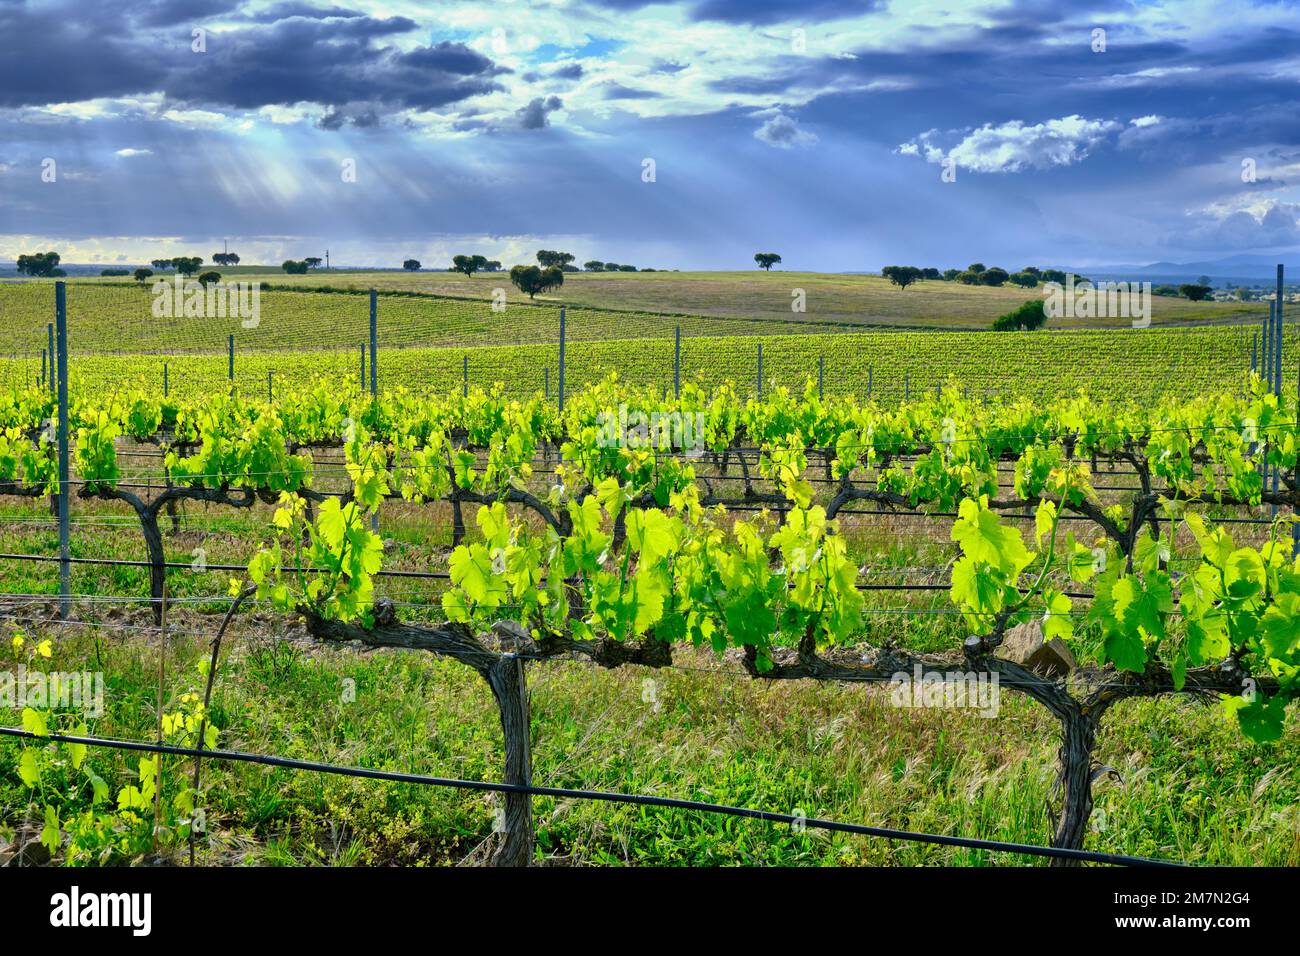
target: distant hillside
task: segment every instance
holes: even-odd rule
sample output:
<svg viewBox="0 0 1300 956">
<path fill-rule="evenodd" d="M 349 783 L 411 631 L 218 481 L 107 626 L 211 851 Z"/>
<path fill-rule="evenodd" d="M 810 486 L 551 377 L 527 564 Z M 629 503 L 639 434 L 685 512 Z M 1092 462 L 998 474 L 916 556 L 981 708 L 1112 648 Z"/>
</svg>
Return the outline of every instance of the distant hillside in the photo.
<svg viewBox="0 0 1300 956">
<path fill-rule="evenodd" d="M 1180 263 L 1163 261 L 1141 265 L 1113 265 L 1073 269 L 1076 273 L 1086 275 L 1091 278 L 1115 281 L 1132 280 L 1174 284 L 1195 282 L 1200 276 L 1208 276 L 1215 287 L 1243 285 L 1270 284 L 1275 281 L 1279 256 L 1248 255 L 1242 254 L 1214 260 Z M 1283 254 L 1280 258 L 1284 265 L 1287 285 L 1300 284 L 1300 261 L 1296 261 L 1293 254 Z"/>
</svg>

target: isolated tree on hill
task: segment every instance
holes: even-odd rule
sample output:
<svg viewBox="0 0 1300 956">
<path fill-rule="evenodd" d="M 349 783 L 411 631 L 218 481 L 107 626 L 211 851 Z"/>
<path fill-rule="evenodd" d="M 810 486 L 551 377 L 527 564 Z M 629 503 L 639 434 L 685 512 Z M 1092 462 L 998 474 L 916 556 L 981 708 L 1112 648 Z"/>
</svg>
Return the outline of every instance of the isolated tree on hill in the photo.
<svg viewBox="0 0 1300 956">
<path fill-rule="evenodd" d="M 511 269 L 510 276 L 512 283 L 522 292 L 526 293 L 531 300 L 537 293 L 544 293 L 561 286 L 564 281 L 564 274 L 557 264 L 543 269 L 536 266 L 517 265 Z"/>
<path fill-rule="evenodd" d="M 483 267 L 483 271 L 488 272 L 499 272 L 503 264 L 498 260 L 487 260 L 485 265 Z"/>
<path fill-rule="evenodd" d="M 308 268 L 305 261 L 291 260 L 287 260 L 282 263 L 281 269 L 288 274 L 306 274 Z"/>
<path fill-rule="evenodd" d="M 237 254 L 233 253 L 222 252 L 213 254 L 211 258 L 214 264 L 225 266 L 234 266 L 239 263 L 240 258 Z M 316 260 L 318 265 L 320 260 Z"/>
<path fill-rule="evenodd" d="M 981 275 L 981 280 L 983 284 L 991 286 L 1002 286 L 1010 276 L 1005 269 L 994 267 L 984 271 Z"/>
<path fill-rule="evenodd" d="M 142 267 L 134 270 L 132 274 L 135 281 L 142 283 L 142 284 L 154 275 L 154 271 L 151 269 Z"/>
<path fill-rule="evenodd" d="M 17 259 L 16 266 L 18 273 L 36 277 L 57 277 L 65 274 L 64 270 L 58 268 L 61 258 L 57 252 L 48 251 L 43 253 L 27 254 L 20 254 Z"/>
<path fill-rule="evenodd" d="M 417 271 L 421 269 L 421 265 L 420 261 L 412 258 L 403 261 L 402 268 L 407 271 Z"/>
<path fill-rule="evenodd" d="M 486 265 L 486 260 L 483 256 L 475 255 L 455 255 L 452 260 L 452 267 L 454 271 L 460 272 L 470 277 Z"/>
<path fill-rule="evenodd" d="M 936 268 L 928 267 L 920 269 L 920 278 L 926 280 L 938 280 L 942 278 L 940 271 Z"/>
<path fill-rule="evenodd" d="M 891 283 L 903 289 L 919 280 L 921 276 L 921 269 L 911 266 L 886 266 L 881 271 L 881 275 L 889 279 Z"/>
<path fill-rule="evenodd" d="M 153 259 L 150 264 L 156 270 L 161 272 L 173 268 L 173 261 L 170 259 Z"/>
<path fill-rule="evenodd" d="M 1184 284 L 1179 286 L 1179 293 L 1191 301 L 1201 301 L 1209 297 L 1213 291 L 1211 286 L 1201 283 L 1199 284 Z"/>
<path fill-rule="evenodd" d="M 583 264 L 583 268 L 587 271 L 602 271 L 605 265 L 604 261 L 596 260 L 589 260 Z"/>
<path fill-rule="evenodd" d="M 319 257 L 308 257 L 303 260 L 310 270 L 320 266 L 323 260 Z"/>
<path fill-rule="evenodd" d="M 536 255 L 539 264 L 542 268 L 561 267 L 574 261 L 576 256 L 570 253 L 550 250 L 539 250 Z"/>
<path fill-rule="evenodd" d="M 172 263 L 177 272 L 187 276 L 193 275 L 202 265 L 203 261 L 201 257 L 177 257 L 172 260 Z"/>
<path fill-rule="evenodd" d="M 221 279 L 221 274 L 215 271 L 208 271 L 199 275 L 198 281 L 205 289 L 208 285 L 218 283 Z"/>
<path fill-rule="evenodd" d="M 771 267 L 782 262 L 782 258 L 779 254 L 768 252 L 762 252 L 754 255 L 754 260 L 760 267 L 766 271 L 770 271 Z"/>
<path fill-rule="evenodd" d="M 1035 330 L 1040 328 L 1046 323 L 1047 319 L 1043 300 L 1039 299 L 1026 302 L 1015 310 L 1000 317 L 993 322 L 993 331 L 1000 331 Z"/>
</svg>

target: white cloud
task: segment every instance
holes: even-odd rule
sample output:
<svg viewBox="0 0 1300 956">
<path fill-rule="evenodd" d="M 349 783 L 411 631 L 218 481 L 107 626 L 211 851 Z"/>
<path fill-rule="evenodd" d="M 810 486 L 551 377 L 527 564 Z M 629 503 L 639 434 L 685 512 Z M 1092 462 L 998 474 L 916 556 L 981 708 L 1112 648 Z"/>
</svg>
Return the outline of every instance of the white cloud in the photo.
<svg viewBox="0 0 1300 956">
<path fill-rule="evenodd" d="M 152 151 L 148 149 L 139 149 L 127 147 L 115 151 L 115 155 L 119 157 L 126 158 L 151 155 Z"/>
<path fill-rule="evenodd" d="M 1130 125 L 1137 128 L 1143 128 L 1153 126 L 1159 124 L 1163 118 L 1158 115 L 1153 114 L 1135 118 L 1130 120 Z"/>
<path fill-rule="evenodd" d="M 1192 223 L 1190 227 L 1165 239 L 1166 244 L 1178 244 L 1188 248 L 1244 250 L 1291 246 L 1300 243 L 1300 203 L 1288 203 L 1275 200 L 1264 200 L 1233 211 L 1225 204 L 1215 204 L 1191 215 Z"/>
<path fill-rule="evenodd" d="M 761 125 L 753 134 L 759 140 L 777 148 L 788 149 L 796 147 L 810 147 L 818 141 L 818 136 L 800 128 L 794 119 L 782 113 L 777 113 Z"/>
<path fill-rule="evenodd" d="M 1199 72 L 1201 67 L 1191 66 L 1180 66 L 1178 67 L 1166 67 L 1150 68 L 1126 74 L 1115 74 L 1102 78 L 1096 85 L 1108 88 L 1126 88 L 1144 85 L 1169 77 L 1177 77 Z"/>
<path fill-rule="evenodd" d="M 987 173 L 1018 172 L 1026 168 L 1039 169 L 1071 165 L 1082 160 L 1110 134 L 1123 127 L 1116 121 L 1088 119 L 1076 114 L 1031 125 L 1018 120 L 998 125 L 989 124 L 969 132 L 955 145 L 945 152 L 932 142 L 938 134 L 932 130 L 899 147 L 899 153 L 917 156 L 922 148 L 927 162 L 940 163 L 945 157 L 953 159 L 961 170 Z"/>
<path fill-rule="evenodd" d="M 219 126 L 227 122 L 227 116 L 217 112 L 199 109 L 182 110 L 170 109 L 162 114 L 164 119 L 186 126 L 211 127 Z"/>
</svg>

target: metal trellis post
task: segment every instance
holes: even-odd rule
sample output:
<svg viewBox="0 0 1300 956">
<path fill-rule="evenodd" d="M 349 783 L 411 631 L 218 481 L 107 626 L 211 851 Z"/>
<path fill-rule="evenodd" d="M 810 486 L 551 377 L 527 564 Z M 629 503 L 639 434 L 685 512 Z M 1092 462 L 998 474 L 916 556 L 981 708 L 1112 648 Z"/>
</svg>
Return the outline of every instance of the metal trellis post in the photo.
<svg viewBox="0 0 1300 956">
<path fill-rule="evenodd" d="M 57 395 L 58 483 L 58 513 L 60 556 L 60 618 L 66 620 L 69 616 L 71 555 L 70 551 L 69 484 L 68 371 L 67 340 L 66 285 L 60 280 L 56 285 Z"/>
<path fill-rule="evenodd" d="M 370 392 L 372 397 L 377 396 L 377 292 L 372 289 L 369 294 L 370 348 Z"/>
<path fill-rule="evenodd" d="M 564 409 L 565 385 L 566 329 L 566 309 L 561 306 L 560 314 L 559 364 L 558 371 L 558 408 L 561 413 Z"/>
<path fill-rule="evenodd" d="M 675 329 L 674 364 L 674 398 L 680 399 L 680 363 L 681 341 L 681 330 L 679 324 Z"/>
</svg>

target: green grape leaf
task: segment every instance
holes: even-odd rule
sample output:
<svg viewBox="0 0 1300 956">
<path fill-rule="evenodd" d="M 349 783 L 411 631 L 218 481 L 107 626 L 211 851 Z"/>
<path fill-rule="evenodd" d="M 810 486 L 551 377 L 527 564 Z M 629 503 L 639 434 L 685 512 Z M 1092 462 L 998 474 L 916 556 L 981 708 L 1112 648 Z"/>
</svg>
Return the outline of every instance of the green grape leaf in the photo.
<svg viewBox="0 0 1300 956">
<path fill-rule="evenodd" d="M 1238 707 L 1236 713 L 1242 732 L 1247 738 L 1260 743 L 1273 742 L 1282 738 L 1286 704 L 1286 697 L 1275 696 L 1270 698 L 1258 697 L 1253 701 Z M 1234 703 L 1241 698 L 1233 698 Z"/>
<path fill-rule="evenodd" d="M 36 751 L 30 748 L 23 751 L 18 763 L 17 772 L 24 785 L 31 789 L 40 785 L 41 773 Z"/>
<path fill-rule="evenodd" d="M 1147 658 L 1144 644 L 1140 636 L 1135 633 L 1111 632 L 1106 635 L 1104 642 L 1104 651 L 1106 660 L 1111 661 L 1118 669 L 1141 673 L 1144 670 Z"/>
</svg>

